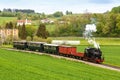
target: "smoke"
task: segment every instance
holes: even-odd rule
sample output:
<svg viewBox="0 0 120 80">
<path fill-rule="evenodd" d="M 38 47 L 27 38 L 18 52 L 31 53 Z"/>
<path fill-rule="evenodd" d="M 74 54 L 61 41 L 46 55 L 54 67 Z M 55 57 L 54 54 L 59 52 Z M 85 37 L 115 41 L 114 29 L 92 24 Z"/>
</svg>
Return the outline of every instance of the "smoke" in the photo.
<svg viewBox="0 0 120 80">
<path fill-rule="evenodd" d="M 83 33 L 84 37 L 88 42 L 89 44 L 93 44 L 95 48 L 99 48 L 98 49 L 100 48 L 99 43 L 96 42 L 94 37 L 93 37 L 92 33 L 97 31 L 96 26 L 95 24 L 87 24 L 85 27 L 85 32 Z"/>
</svg>

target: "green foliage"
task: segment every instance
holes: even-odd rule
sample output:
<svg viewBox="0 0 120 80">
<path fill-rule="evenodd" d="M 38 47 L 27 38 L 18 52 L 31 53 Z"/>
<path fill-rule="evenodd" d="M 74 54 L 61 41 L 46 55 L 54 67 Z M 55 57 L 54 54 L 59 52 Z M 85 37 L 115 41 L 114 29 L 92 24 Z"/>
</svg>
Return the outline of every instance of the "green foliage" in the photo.
<svg viewBox="0 0 120 80">
<path fill-rule="evenodd" d="M 113 7 L 111 11 L 111 13 L 120 13 L 120 6 L 116 7 Z"/>
<path fill-rule="evenodd" d="M 63 13 L 59 11 L 56 12 L 52 15 L 55 17 L 62 17 L 63 15 Z"/>
<path fill-rule="evenodd" d="M 35 37 L 36 30 L 37 32 L 37 27 L 36 27 L 32 25 L 26 25 L 26 35 L 31 37 L 32 39 L 34 35 Z"/>
<path fill-rule="evenodd" d="M 11 12 L 0 12 L 0 16 L 3 17 L 16 17 L 16 14 Z"/>
<path fill-rule="evenodd" d="M 13 36 L 12 35 L 8 35 L 6 39 L 5 40 L 4 44 L 12 44 L 13 40 Z"/>
<path fill-rule="evenodd" d="M 52 41 L 52 39 L 51 38 L 47 38 L 46 42 L 49 43 L 53 42 Z"/>
<path fill-rule="evenodd" d="M 33 41 L 42 42 L 44 42 L 51 43 L 52 39 L 50 38 L 45 39 L 35 36 L 33 37 Z"/>
<path fill-rule="evenodd" d="M 27 36 L 25 24 L 21 25 L 23 26 L 18 26 L 19 32 L 19 37 L 23 40 L 25 40 Z"/>
<path fill-rule="evenodd" d="M 42 19 L 46 18 L 46 17 L 45 13 L 42 13 L 40 17 Z"/>
<path fill-rule="evenodd" d="M 29 36 L 27 36 L 26 41 L 31 41 L 33 39 Z"/>
<path fill-rule="evenodd" d="M 40 38 L 42 37 L 34 36 L 33 39 L 33 41 L 42 42 L 46 42 L 46 39 Z"/>
<path fill-rule="evenodd" d="M 66 16 L 62 17 L 61 21 L 63 21 L 63 23 L 60 23 L 60 21 L 56 22 L 55 25 L 56 26 L 54 32 L 50 35 L 53 36 L 82 36 L 84 29 L 85 25 L 88 23 L 90 23 L 90 19 L 89 15 L 85 14 L 86 15 L 78 16 L 79 15 L 75 16 Z"/>
<path fill-rule="evenodd" d="M 33 37 L 33 41 L 39 41 L 39 37 L 35 36 Z"/>
<path fill-rule="evenodd" d="M 14 27 L 12 22 L 9 22 L 8 24 L 7 22 L 5 28 L 8 29 L 13 29 Z"/>
<path fill-rule="evenodd" d="M 67 15 L 71 15 L 72 13 L 72 11 L 68 11 L 67 9 L 66 14 Z"/>
<path fill-rule="evenodd" d="M 117 24 L 119 24 L 119 20 L 118 22 L 119 18 L 119 16 L 118 18 L 119 14 L 109 13 L 105 14 L 96 14 L 97 21 L 96 26 L 97 24 L 97 31 L 96 36 L 105 36 L 109 37 L 110 36 L 115 37 L 119 37 L 118 32 L 118 28 Z"/>
<path fill-rule="evenodd" d="M 78 80 L 104 80 L 119 80 L 119 78 L 120 72 L 109 70 L 92 66 L 84 64 L 79 62 L 75 62 L 62 59 L 59 59 L 43 55 L 41 56 L 42 55 L 31 54 L 23 52 L 9 51 L 0 49 L 0 67 L 1 65 L 0 69 L 2 73 L 0 75 L 0 79 L 3 80 L 37 80 L 35 79 L 44 80 Z"/>
<path fill-rule="evenodd" d="M 46 26 L 44 24 L 40 24 L 36 34 L 37 36 L 43 38 L 43 39 L 47 39 L 47 38 L 49 34 L 47 30 L 46 32 Z"/>
</svg>

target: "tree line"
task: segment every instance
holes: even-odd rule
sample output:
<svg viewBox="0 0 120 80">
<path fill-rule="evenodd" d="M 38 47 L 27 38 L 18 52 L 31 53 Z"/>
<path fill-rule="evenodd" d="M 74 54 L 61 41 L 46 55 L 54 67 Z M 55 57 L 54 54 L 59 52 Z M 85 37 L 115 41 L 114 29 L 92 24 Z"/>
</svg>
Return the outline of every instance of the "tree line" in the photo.
<svg viewBox="0 0 120 80">
<path fill-rule="evenodd" d="M 52 14 L 47 15 L 43 12 L 44 13 L 37 13 L 33 10 L 29 9 L 15 9 L 5 8 L 1 11 L 0 12 L 0 16 L 3 17 L 17 17 L 19 19 L 29 18 L 29 19 L 33 20 L 37 19 L 36 20 L 40 19 L 49 18 L 56 18 L 64 16 L 63 12 L 61 11 L 57 11 Z M 66 15 L 71 15 L 72 13 L 72 12 L 67 10 L 66 13 Z"/>
<path fill-rule="evenodd" d="M 35 13 L 35 11 L 30 9 L 13 9 L 7 8 L 9 9 L 4 8 L 3 11 L 4 12 L 17 12 L 30 13 Z"/>
<path fill-rule="evenodd" d="M 55 26 L 55 30 L 50 33 L 51 36 L 83 36 L 83 34 L 85 27 L 86 24 L 95 24 L 97 27 L 97 32 L 93 34 L 96 36 L 103 37 L 120 37 L 120 6 L 117 7 L 113 8 L 110 12 L 100 13 L 89 13 L 79 14 L 67 16 L 64 16 L 60 19 L 65 22 L 61 24 L 60 25 L 59 21 L 55 23 L 56 27 Z"/>
</svg>

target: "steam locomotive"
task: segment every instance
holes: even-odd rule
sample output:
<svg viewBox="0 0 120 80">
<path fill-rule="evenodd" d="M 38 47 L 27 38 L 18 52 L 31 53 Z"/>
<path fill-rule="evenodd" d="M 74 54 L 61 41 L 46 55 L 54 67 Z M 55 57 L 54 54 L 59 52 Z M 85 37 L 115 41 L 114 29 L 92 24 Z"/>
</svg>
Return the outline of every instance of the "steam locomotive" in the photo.
<svg viewBox="0 0 120 80">
<path fill-rule="evenodd" d="M 86 48 L 84 52 L 77 52 L 77 48 L 72 46 L 59 45 L 53 44 L 48 44 L 44 42 L 36 42 L 28 41 L 30 42 L 24 41 L 14 41 L 13 43 L 13 47 L 17 49 L 26 50 L 35 51 L 47 53 L 52 54 L 65 56 L 74 58 L 84 60 L 93 62 L 97 63 L 101 63 L 105 60 L 102 58 L 102 53 L 100 49 L 88 47 L 89 48 Z"/>
</svg>

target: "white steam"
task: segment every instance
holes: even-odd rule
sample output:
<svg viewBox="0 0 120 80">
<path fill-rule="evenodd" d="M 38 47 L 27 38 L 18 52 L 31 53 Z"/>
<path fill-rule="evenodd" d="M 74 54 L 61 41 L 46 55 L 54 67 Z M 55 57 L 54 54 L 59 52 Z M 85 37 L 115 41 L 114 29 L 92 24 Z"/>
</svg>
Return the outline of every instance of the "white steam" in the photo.
<svg viewBox="0 0 120 80">
<path fill-rule="evenodd" d="M 96 26 L 95 24 L 87 24 L 85 27 L 85 29 L 84 36 L 86 40 L 88 40 L 89 45 L 90 44 L 93 44 L 95 48 L 100 48 L 99 43 L 98 43 L 94 40 L 96 39 L 91 36 L 93 36 L 92 33 L 97 31 Z"/>
</svg>

